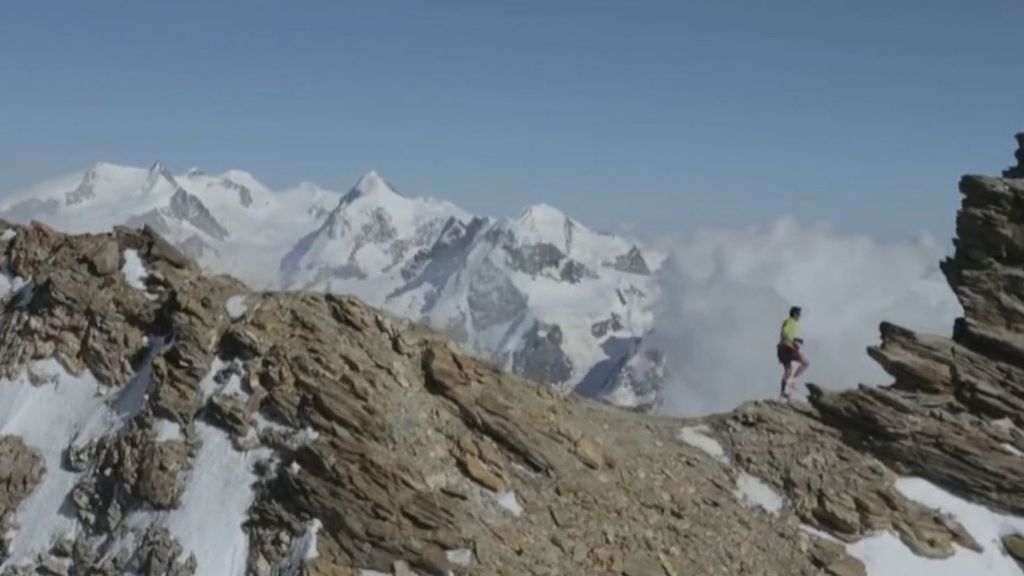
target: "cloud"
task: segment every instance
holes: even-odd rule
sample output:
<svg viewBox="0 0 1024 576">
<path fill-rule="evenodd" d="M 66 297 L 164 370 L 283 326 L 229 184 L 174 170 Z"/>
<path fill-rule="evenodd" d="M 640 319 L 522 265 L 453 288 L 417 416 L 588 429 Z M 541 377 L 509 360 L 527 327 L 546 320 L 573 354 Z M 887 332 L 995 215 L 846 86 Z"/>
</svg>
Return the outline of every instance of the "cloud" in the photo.
<svg viewBox="0 0 1024 576">
<path fill-rule="evenodd" d="M 644 345 L 664 351 L 668 362 L 663 412 L 679 415 L 692 415 L 729 410 L 743 401 L 777 397 L 781 369 L 774 354 L 779 328 L 791 304 L 804 307 L 801 332 L 812 366 L 802 379 L 833 389 L 853 387 L 859 383 L 885 384 L 889 379 L 865 353 L 865 348 L 878 342 L 878 324 L 886 319 L 922 332 L 951 334 L 953 319 L 963 312 L 937 266 L 946 251 L 928 236 L 906 243 L 879 243 L 867 237 L 842 235 L 823 225 L 807 226 L 785 217 L 769 225 L 742 230 L 705 230 L 665 248 L 669 255 L 660 273 L 663 296 L 654 330 Z"/>
<path fill-rule="evenodd" d="M 50 197 L 57 194 L 74 190 L 82 180 L 84 170 L 49 179 L 32 185 L 26 188 L 12 189 L 0 187 L 0 208 L 7 209 L 13 204 L 29 198 Z"/>
</svg>

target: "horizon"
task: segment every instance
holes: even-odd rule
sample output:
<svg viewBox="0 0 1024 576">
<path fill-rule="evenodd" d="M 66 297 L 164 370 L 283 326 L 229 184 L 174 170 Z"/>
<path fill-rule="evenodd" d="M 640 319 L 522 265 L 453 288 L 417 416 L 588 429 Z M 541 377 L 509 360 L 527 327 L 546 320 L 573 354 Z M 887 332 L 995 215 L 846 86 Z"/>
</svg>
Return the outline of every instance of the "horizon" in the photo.
<svg viewBox="0 0 1024 576">
<path fill-rule="evenodd" d="M 45 194 L 49 196 L 59 191 L 63 193 L 73 190 L 88 171 L 103 165 L 132 170 L 149 171 L 161 165 L 177 178 L 193 172 L 210 176 L 228 177 L 233 173 L 246 175 L 276 194 L 284 193 L 305 186 L 312 186 L 322 191 L 337 194 L 340 202 L 347 193 L 358 187 L 367 176 L 375 175 L 383 181 L 393 193 L 408 199 L 431 199 L 449 202 L 460 208 L 465 208 L 447 198 L 423 195 L 395 184 L 386 174 L 372 168 L 355 177 L 348 187 L 328 187 L 309 180 L 303 180 L 277 188 L 270 188 L 260 175 L 245 169 L 233 168 L 214 172 L 195 165 L 183 171 L 158 160 L 148 165 L 133 165 L 104 161 L 99 161 L 84 169 L 42 181 L 9 194 L 0 193 L 0 210 L 8 210 L 19 202 Z M 495 219 L 516 220 L 535 207 L 549 207 L 593 232 L 615 235 L 636 243 L 655 256 L 664 256 L 663 251 L 670 250 L 673 243 L 690 241 L 704 233 L 716 233 L 731 230 L 728 226 L 696 225 L 690 229 L 672 234 L 620 228 L 616 229 L 605 228 L 580 219 L 557 204 L 542 199 L 536 202 L 522 205 L 506 213 L 472 213 L 476 216 Z M 935 236 L 929 230 L 909 231 L 904 237 L 876 238 L 862 231 L 838 229 L 833 222 L 825 220 L 803 220 L 791 214 L 779 214 L 770 219 L 732 228 L 749 232 L 755 231 L 766 234 L 779 227 L 803 227 L 809 230 L 843 235 L 851 239 L 862 238 L 885 245 L 899 246 L 904 244 L 929 246 L 934 244 L 945 245 L 945 254 L 951 254 L 954 233 L 947 238 Z"/>
<path fill-rule="evenodd" d="M 506 215 L 544 201 L 597 229 L 662 236 L 702 228 L 749 227 L 791 217 L 888 242 L 926 233 L 941 240 L 952 236 L 957 180 L 964 173 L 995 173 L 1012 163 L 1012 134 L 1024 126 L 1024 81 L 1006 72 L 1015 66 L 1014 23 L 1024 18 L 1024 5 L 1011 0 L 995 0 L 982 7 L 914 0 L 896 6 L 877 0 L 842 7 L 795 0 L 764 6 L 723 6 L 702 1 L 646 3 L 640 10 L 608 1 L 516 4 L 447 2 L 429 6 L 401 0 L 384 6 L 310 2 L 299 10 L 269 2 L 211 6 L 193 1 L 158 6 L 103 0 L 52 10 L 27 1 L 12 2 L 0 27 L 0 106 L 7 111 L 0 144 L 0 194 L 6 195 L 102 161 L 141 166 L 158 160 L 182 170 L 196 165 L 213 173 L 244 169 L 276 191 L 307 181 L 328 189 L 346 189 L 360 174 L 375 168 L 401 189 L 451 201 L 475 213 Z M 999 78 L 981 89 L 971 78 Z"/>
</svg>

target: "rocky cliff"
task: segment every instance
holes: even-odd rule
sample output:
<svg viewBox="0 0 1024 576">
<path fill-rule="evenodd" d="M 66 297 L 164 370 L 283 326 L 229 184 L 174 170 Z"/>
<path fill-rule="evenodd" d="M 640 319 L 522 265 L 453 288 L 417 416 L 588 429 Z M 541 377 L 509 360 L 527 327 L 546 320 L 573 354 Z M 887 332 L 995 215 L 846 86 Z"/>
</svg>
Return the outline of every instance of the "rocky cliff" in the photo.
<svg viewBox="0 0 1024 576">
<path fill-rule="evenodd" d="M 0 346 L 0 516 L 5 552 L 0 574 L 100 575 L 607 574 L 650 576 L 693 574 L 854 575 L 870 573 L 853 543 L 879 531 L 894 533 L 912 554 L 938 560 L 960 554 L 1016 552 L 1024 541 L 1009 532 L 996 544 L 898 488 L 899 476 L 919 476 L 958 496 L 1004 513 L 1022 515 L 1024 384 L 1024 182 L 1011 171 L 1004 178 L 964 177 L 956 254 L 942 266 L 966 314 L 949 339 L 882 324 L 882 344 L 867 351 L 894 377 L 893 385 L 830 393 L 810 385 L 809 404 L 750 403 L 729 414 L 692 421 L 641 415 L 554 393 L 463 354 L 438 335 L 349 299 L 325 294 L 253 293 L 229 277 L 204 277 L 194 264 L 150 230 L 70 237 L 40 225 L 0 227 L 4 257 Z"/>
</svg>

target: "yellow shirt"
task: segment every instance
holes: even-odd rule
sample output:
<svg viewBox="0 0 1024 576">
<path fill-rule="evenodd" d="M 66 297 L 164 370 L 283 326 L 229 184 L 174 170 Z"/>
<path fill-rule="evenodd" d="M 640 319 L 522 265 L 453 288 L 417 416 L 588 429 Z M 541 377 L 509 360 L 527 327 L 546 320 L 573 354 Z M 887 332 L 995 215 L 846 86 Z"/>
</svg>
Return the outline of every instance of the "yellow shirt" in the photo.
<svg viewBox="0 0 1024 576">
<path fill-rule="evenodd" d="M 793 345 L 797 337 L 798 321 L 791 317 L 784 321 L 781 328 L 780 344 Z"/>
</svg>

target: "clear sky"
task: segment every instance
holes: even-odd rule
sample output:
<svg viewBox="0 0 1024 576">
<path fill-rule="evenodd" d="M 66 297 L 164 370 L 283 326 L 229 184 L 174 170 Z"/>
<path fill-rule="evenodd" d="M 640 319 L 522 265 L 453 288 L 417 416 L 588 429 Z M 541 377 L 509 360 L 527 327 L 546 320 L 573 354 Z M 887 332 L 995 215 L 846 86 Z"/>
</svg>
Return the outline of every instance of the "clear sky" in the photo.
<svg viewBox="0 0 1024 576">
<path fill-rule="evenodd" d="M 346 190 L 360 174 L 374 167 L 406 193 L 444 197 L 480 214 L 513 214 L 526 204 L 546 201 L 597 227 L 672 232 L 702 224 L 742 226 L 787 214 L 885 238 L 906 237 L 923 230 L 945 238 L 952 229 L 956 181 L 962 172 L 994 172 L 1011 163 L 1014 131 L 1024 130 L 1023 4 L 1022 0 L 548 0 L 268 1 L 6 0 L 0 8 L 0 191 L 9 191 L 104 160 L 145 166 L 159 159 L 176 170 L 245 168 L 275 188 L 307 180 Z"/>
</svg>

